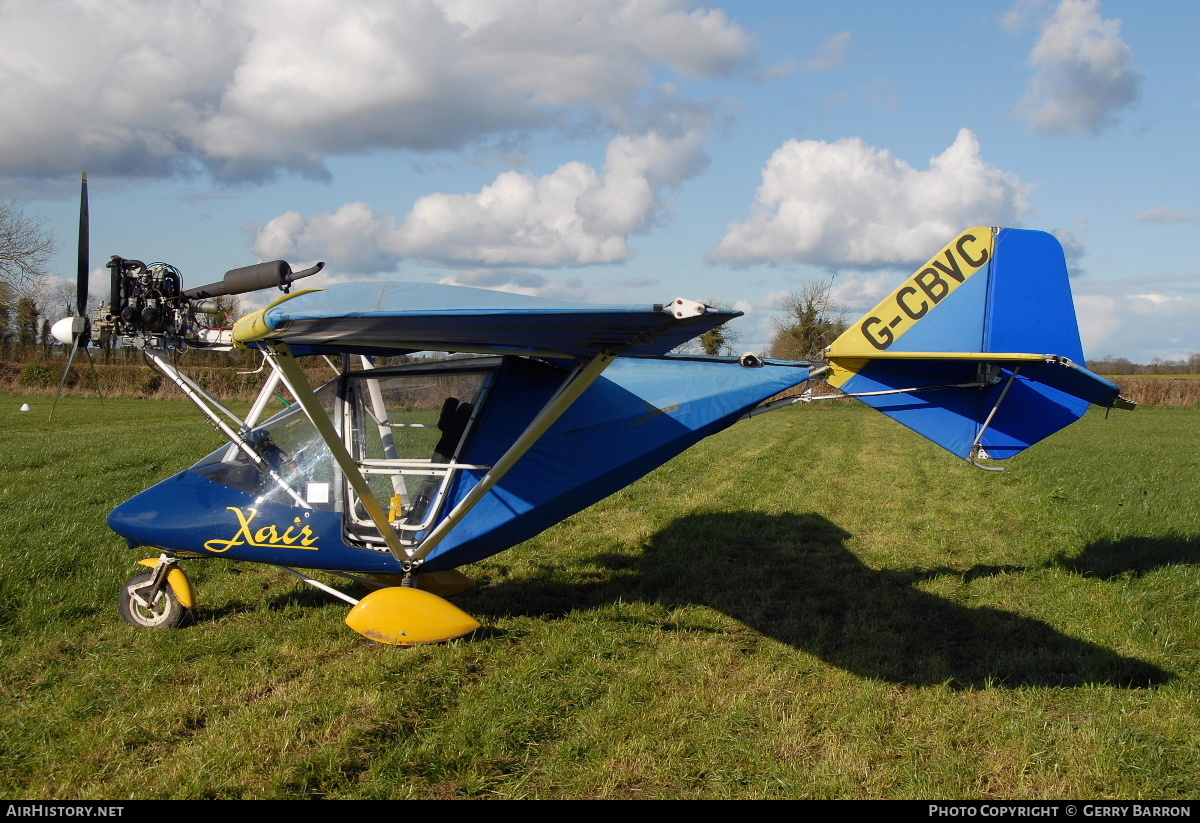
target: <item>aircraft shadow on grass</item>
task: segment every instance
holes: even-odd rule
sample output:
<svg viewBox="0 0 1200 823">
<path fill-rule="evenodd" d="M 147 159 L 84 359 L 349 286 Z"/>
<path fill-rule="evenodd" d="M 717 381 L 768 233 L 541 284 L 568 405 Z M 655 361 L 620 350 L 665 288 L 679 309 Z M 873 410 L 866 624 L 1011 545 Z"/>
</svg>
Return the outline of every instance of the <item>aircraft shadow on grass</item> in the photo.
<svg viewBox="0 0 1200 823">
<path fill-rule="evenodd" d="M 1067 635 L 1042 621 L 991 607 L 969 608 L 916 588 L 918 582 L 948 572 L 968 578 L 1028 571 L 1022 567 L 977 567 L 971 570 L 900 571 L 871 569 L 844 546 L 850 534 L 816 514 L 767 515 L 741 512 L 697 514 L 681 518 L 651 539 L 641 556 L 605 555 L 592 559 L 610 572 L 597 582 L 573 585 L 554 580 L 553 570 L 538 580 L 489 586 L 464 596 L 460 603 L 472 613 L 500 615 L 518 613 L 549 617 L 620 601 L 656 602 L 669 606 L 704 605 L 718 610 L 759 632 L 864 677 L 915 686 L 946 684 L 957 689 L 992 687 L 1066 687 L 1097 684 L 1131 688 L 1154 687 L 1175 677 L 1155 665 Z"/>
<path fill-rule="evenodd" d="M 1136 536 L 1114 540 L 1104 539 L 1092 543 L 1077 557 L 1061 557 L 1056 560 L 1055 565 L 1086 577 L 1110 580 L 1125 576 L 1140 577 L 1160 568 L 1186 564 L 1200 564 L 1200 538 L 1184 535 L 1171 535 L 1163 537 L 1146 537 Z"/>
</svg>

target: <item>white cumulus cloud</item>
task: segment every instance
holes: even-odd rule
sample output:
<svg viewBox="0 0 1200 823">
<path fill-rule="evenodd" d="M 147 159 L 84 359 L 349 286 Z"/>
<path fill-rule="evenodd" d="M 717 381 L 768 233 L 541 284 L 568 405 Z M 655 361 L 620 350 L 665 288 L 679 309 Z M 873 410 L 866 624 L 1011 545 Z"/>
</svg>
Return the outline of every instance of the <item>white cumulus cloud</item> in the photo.
<svg viewBox="0 0 1200 823">
<path fill-rule="evenodd" d="M 1134 220 L 1138 222 L 1165 224 L 1177 224 L 1200 223 L 1200 213 L 1188 212 L 1175 208 L 1166 206 L 1159 206 L 1143 211 L 1135 216 Z"/>
<path fill-rule="evenodd" d="M 1058 228 L 1051 231 L 1062 247 L 1068 267 L 1069 276 L 1076 277 L 1085 273 L 1081 263 L 1082 259 L 1086 254 L 1086 240 L 1090 230 L 1090 223 L 1085 215 L 1079 215 L 1074 229 Z"/>
<path fill-rule="evenodd" d="M 343 205 L 333 213 L 319 214 L 306 217 L 297 211 L 290 211 L 278 216 L 256 231 L 253 244 L 255 252 L 265 259 L 281 259 L 310 261 L 323 260 L 336 263 L 339 270 L 345 272 L 367 273 L 387 270 L 395 267 L 396 257 L 382 249 L 388 235 L 396 227 L 393 216 L 376 214 L 367 203 L 360 201 Z"/>
<path fill-rule="evenodd" d="M 659 71 L 706 79 L 748 66 L 752 48 L 750 35 L 718 9 L 686 9 L 684 0 L 495 0 L 486 4 L 439 0 L 383 0 L 290 2 L 286 0 L 124 0 L 118 4 L 81 0 L 5 0 L 0 13 L 0 174 L 46 176 L 85 169 L 112 177 L 159 177 L 205 169 L 226 180 L 263 180 L 284 169 L 325 177 L 325 157 L 383 150 L 456 150 L 518 130 L 560 128 L 582 118 L 605 118 L 633 104 Z"/>
<path fill-rule="evenodd" d="M 830 289 L 830 297 L 833 305 L 843 308 L 852 313 L 861 314 L 875 306 L 897 286 L 899 278 L 887 273 L 872 275 L 852 271 L 845 277 L 839 276 L 833 283 Z"/>
<path fill-rule="evenodd" d="M 852 32 L 845 31 L 836 35 L 819 48 L 817 56 L 805 62 L 805 68 L 810 71 L 819 72 L 838 67 L 845 63 L 852 38 Z"/>
<path fill-rule="evenodd" d="M 712 260 L 734 265 L 804 263 L 828 267 L 874 267 L 920 263 L 960 230 L 975 225 L 1015 225 L 1028 210 L 1027 187 L 1017 176 L 984 163 L 976 135 L 962 128 L 951 147 L 931 159 L 928 170 L 917 170 L 885 149 L 874 148 L 857 137 L 832 142 L 790 140 L 774 152 L 763 171 L 763 181 L 748 221 L 731 224 L 726 235 L 709 255 Z"/>
<path fill-rule="evenodd" d="M 261 256 L 310 259 L 319 257 L 344 270 L 365 272 L 389 269 L 403 258 L 451 268 L 508 267 L 550 268 L 619 262 L 634 255 L 628 244 L 629 235 L 650 229 L 668 206 L 663 194 L 704 170 L 709 160 L 703 149 L 704 133 L 696 129 L 671 138 L 654 132 L 636 136 L 619 136 L 609 143 L 603 171 L 574 160 L 543 176 L 509 170 L 478 192 L 463 194 L 433 193 L 417 200 L 403 220 L 376 213 L 365 203 L 345 204 L 334 213 L 306 216 L 291 211 L 277 217 L 256 231 L 253 248 Z"/>
<path fill-rule="evenodd" d="M 1178 360 L 1200 350 L 1200 336 L 1195 319 L 1200 310 L 1200 274 L 1133 278 L 1104 282 L 1081 280 L 1073 284 L 1074 298 L 1084 350 L 1088 357 L 1098 359 L 1107 356 L 1124 357 L 1139 363 L 1148 363 L 1156 357 L 1166 360 Z"/>
<path fill-rule="evenodd" d="M 1054 135 L 1088 131 L 1096 133 L 1115 122 L 1116 114 L 1139 98 L 1142 72 L 1132 65 L 1132 51 L 1120 36 L 1121 20 L 1101 18 L 1098 0 L 1062 0 L 1046 24 L 1031 56 L 1031 63 L 1037 71 L 1018 109 L 1035 132 Z"/>
</svg>

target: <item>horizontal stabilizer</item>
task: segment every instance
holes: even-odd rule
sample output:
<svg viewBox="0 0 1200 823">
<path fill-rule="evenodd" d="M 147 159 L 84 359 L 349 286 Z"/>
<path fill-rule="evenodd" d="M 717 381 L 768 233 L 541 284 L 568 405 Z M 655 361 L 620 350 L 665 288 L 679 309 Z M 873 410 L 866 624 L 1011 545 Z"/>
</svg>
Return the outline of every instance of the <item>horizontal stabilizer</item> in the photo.
<svg viewBox="0 0 1200 823">
<path fill-rule="evenodd" d="M 884 413 L 962 458 L 1008 458 L 1082 417 L 1089 404 L 1132 409 L 1115 384 L 1079 365 L 1084 362 L 1063 252 L 1056 238 L 1043 232 L 976 227 L 961 234 L 835 342 L 827 351 L 830 368 L 829 383 Z"/>
</svg>

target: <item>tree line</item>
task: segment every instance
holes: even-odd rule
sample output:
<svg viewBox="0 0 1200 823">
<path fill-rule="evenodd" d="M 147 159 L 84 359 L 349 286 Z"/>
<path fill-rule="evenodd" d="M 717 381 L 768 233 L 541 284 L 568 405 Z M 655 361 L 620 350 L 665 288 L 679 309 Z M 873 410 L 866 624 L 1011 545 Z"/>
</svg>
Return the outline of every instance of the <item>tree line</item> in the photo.
<svg viewBox="0 0 1200 823">
<path fill-rule="evenodd" d="M 45 268 L 56 247 L 54 237 L 41 220 L 26 214 L 15 203 L 4 201 L 0 203 L 0 356 L 8 357 L 21 353 L 31 353 L 40 349 L 43 356 L 48 355 L 56 343 L 50 335 L 50 327 L 59 317 L 74 314 L 74 290 L 67 284 L 54 285 L 46 276 Z"/>
<path fill-rule="evenodd" d="M 19 290 L 8 283 L 0 282 L 0 357 L 18 359 L 27 355 L 36 354 L 46 357 L 56 352 L 62 346 L 50 334 L 51 325 L 59 319 L 74 314 L 73 305 L 74 293 L 71 287 L 69 295 L 59 295 L 49 280 L 39 279 L 23 284 Z"/>
<path fill-rule="evenodd" d="M 1176 360 L 1166 360 L 1155 357 L 1147 364 L 1134 363 L 1125 358 L 1115 358 L 1109 355 L 1099 360 L 1088 359 L 1085 367 L 1094 372 L 1109 376 L 1172 375 L 1191 375 L 1200 374 L 1200 353 L 1191 353 L 1187 357 Z"/>
</svg>

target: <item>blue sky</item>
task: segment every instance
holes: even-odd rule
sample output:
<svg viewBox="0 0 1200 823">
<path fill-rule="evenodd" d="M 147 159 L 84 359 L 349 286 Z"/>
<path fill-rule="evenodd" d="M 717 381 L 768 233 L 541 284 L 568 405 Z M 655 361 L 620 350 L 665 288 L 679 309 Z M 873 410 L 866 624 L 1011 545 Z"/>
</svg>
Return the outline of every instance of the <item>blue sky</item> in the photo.
<svg viewBox="0 0 1200 823">
<path fill-rule="evenodd" d="M 1145 361 L 1200 352 L 1200 268 L 1192 251 L 1200 224 L 1195 137 L 1200 118 L 1200 7 L 1193 3 L 1031 0 L 1002 4 L 947 2 L 784 3 L 580 0 L 486 2 L 93 2 L 9 0 L 0 6 L 0 195 L 45 218 L 62 242 L 53 270 L 72 272 L 78 172 L 90 171 L 93 265 L 114 254 L 173 263 L 193 286 L 260 259 L 327 260 L 326 281 L 385 278 L 466 284 L 598 302 L 660 302 L 679 296 L 723 301 L 746 311 L 739 348 L 766 347 L 781 295 L 809 280 L 831 280 L 841 303 L 864 311 L 961 228 L 983 224 L 1052 230 L 1067 248 L 1086 353 Z"/>
</svg>

